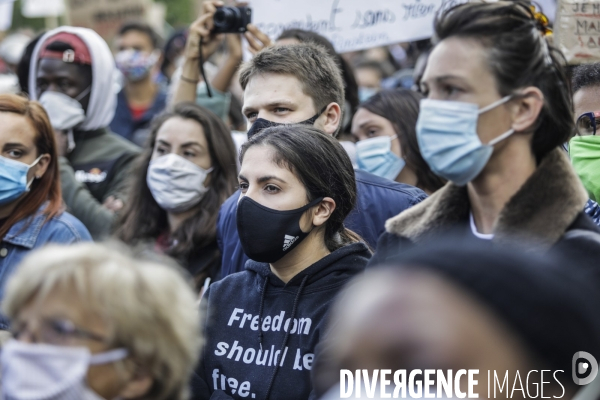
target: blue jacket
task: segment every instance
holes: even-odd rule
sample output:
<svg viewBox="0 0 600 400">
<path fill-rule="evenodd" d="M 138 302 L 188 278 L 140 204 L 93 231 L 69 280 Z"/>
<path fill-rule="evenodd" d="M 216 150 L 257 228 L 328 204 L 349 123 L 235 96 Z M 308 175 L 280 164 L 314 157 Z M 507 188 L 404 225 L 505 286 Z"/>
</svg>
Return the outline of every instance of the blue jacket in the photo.
<svg viewBox="0 0 600 400">
<path fill-rule="evenodd" d="M 92 240 L 91 236 L 83 224 L 73 216 L 65 212 L 58 215 L 46 222 L 46 217 L 43 212 L 47 204 L 43 204 L 34 216 L 19 221 L 13 225 L 0 243 L 0 299 L 4 298 L 4 287 L 9 277 L 22 260 L 26 256 L 33 250 L 37 249 L 49 243 L 66 244 Z M 8 322 L 5 317 L 0 314 L 0 330 L 7 330 Z"/>
<path fill-rule="evenodd" d="M 352 211 L 345 221 L 346 226 L 361 236 L 371 248 L 375 248 L 378 238 L 385 230 L 385 223 L 387 219 L 395 216 L 423 200 L 427 197 L 423 190 L 404 184 L 394 182 L 360 170 L 355 170 L 358 200 L 356 208 Z M 222 256 L 222 277 L 233 273 L 243 271 L 248 258 L 243 251 L 237 231 L 236 216 L 239 193 L 234 193 L 222 206 L 219 213 L 217 225 L 217 239 Z"/>
<path fill-rule="evenodd" d="M 117 99 L 117 105 L 113 119 L 110 125 L 110 130 L 119 135 L 143 147 L 149 134 L 151 121 L 154 117 L 162 112 L 166 108 L 167 95 L 165 91 L 160 88 L 152 105 L 143 115 L 140 119 L 134 120 L 130 110 L 124 89 L 119 92 Z"/>
</svg>

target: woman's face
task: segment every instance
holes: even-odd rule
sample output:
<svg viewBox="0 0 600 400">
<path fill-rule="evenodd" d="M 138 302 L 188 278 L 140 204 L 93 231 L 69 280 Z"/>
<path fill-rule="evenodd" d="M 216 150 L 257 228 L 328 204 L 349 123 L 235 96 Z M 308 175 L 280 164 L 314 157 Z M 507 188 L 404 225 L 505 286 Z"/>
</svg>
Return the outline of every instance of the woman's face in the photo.
<svg viewBox="0 0 600 400">
<path fill-rule="evenodd" d="M 239 184 L 241 192 L 240 198 L 247 196 L 263 206 L 280 211 L 292 210 L 302 207 L 308 203 L 306 189 L 300 180 L 288 169 L 273 162 L 274 149 L 270 146 L 262 145 L 256 145 L 249 148 L 244 155 L 239 176 Z M 311 230 L 311 220 L 306 212 L 300 221 L 300 226 L 304 232 Z"/>
<path fill-rule="evenodd" d="M 488 65 L 486 50 L 475 40 L 452 37 L 441 41 L 431 52 L 421 83 L 421 88 L 424 94 L 430 99 L 464 102 L 476 104 L 480 108 L 485 107 L 502 98 L 497 89 L 497 83 Z M 479 115 L 477 126 L 477 133 L 482 143 L 486 143 L 511 129 L 512 118 L 506 103 Z"/>
<path fill-rule="evenodd" d="M 369 111 L 362 107 L 357 110 L 352 121 L 352 133 L 357 139 L 359 141 L 371 138 L 385 136 L 392 137 L 397 134 L 391 122 L 385 118 Z M 402 158 L 402 152 L 399 140 L 397 138 L 391 141 L 391 149 L 393 153 Z"/>
<path fill-rule="evenodd" d="M 1 156 L 16 161 L 31 165 L 39 156 L 35 143 L 37 135 L 35 128 L 26 117 L 10 112 L 0 112 L 0 144 Z M 27 183 L 35 178 L 43 176 L 47 169 L 50 160 L 50 156 L 46 154 L 40 159 L 36 165 L 29 169 L 27 176 Z"/>
<path fill-rule="evenodd" d="M 58 346 L 71 347 L 85 347 L 93 354 L 105 352 L 114 348 L 109 343 L 109 327 L 105 321 L 82 306 L 78 292 L 69 286 L 53 290 L 41 301 L 35 298 L 24 306 L 13 321 L 11 327 L 17 340 L 30 343 L 41 343 Z M 90 366 L 87 373 L 87 386 L 103 398 L 110 399 L 120 396 L 125 397 L 124 392 L 132 376 L 130 369 L 122 365 L 119 369 L 115 363 Z"/>
<path fill-rule="evenodd" d="M 157 132 L 154 148 L 151 160 L 153 160 L 164 155 L 174 153 L 204 169 L 208 169 L 212 167 L 212 162 L 209 150 L 209 146 L 202 125 L 196 121 L 175 116 L 164 122 Z"/>
</svg>

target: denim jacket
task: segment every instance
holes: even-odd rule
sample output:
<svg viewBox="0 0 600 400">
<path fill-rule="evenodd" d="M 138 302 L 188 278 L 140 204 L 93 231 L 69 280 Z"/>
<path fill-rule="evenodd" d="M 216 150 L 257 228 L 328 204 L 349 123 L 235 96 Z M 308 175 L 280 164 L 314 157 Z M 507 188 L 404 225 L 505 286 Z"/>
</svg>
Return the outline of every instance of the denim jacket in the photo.
<svg viewBox="0 0 600 400">
<path fill-rule="evenodd" d="M 70 214 L 63 212 L 46 222 L 46 216 L 43 212 L 47 203 L 40 207 L 34 216 L 19 221 L 13 225 L 0 243 L 0 299 L 4 298 L 4 287 L 9 277 L 22 260 L 31 251 L 41 247 L 48 243 L 67 244 L 92 240 L 88 231 L 82 223 Z M 0 315 L 0 329 L 4 330 L 8 329 L 8 322 L 4 316 Z"/>
</svg>

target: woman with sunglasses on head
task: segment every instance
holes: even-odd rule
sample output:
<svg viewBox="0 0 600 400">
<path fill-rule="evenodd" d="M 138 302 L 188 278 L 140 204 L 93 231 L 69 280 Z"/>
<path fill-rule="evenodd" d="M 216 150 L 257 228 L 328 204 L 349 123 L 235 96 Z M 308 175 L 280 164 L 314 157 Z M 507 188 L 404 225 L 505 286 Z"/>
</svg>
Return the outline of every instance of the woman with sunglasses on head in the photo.
<svg viewBox="0 0 600 400">
<path fill-rule="evenodd" d="M 17 95 L 0 95 L 0 267 L 0 302 L 3 296 L 5 283 L 24 257 L 33 250 L 51 242 L 66 244 L 91 240 L 90 234 L 80 221 L 64 211 L 61 195 L 57 151 L 55 136 L 46 113 L 40 104 Z M 9 322 L 0 313 L 0 330 L 6 330 Z"/>
<path fill-rule="evenodd" d="M 598 237 L 600 231 L 583 211 L 588 197 L 561 146 L 573 134 L 572 100 L 561 54 L 547 42 L 545 21 L 536 14 L 528 2 L 519 0 L 488 3 L 466 3 L 444 11 L 435 21 L 435 44 L 420 84 L 427 98 L 422 100 L 417 125 L 417 137 L 421 154 L 434 172 L 451 182 L 423 202 L 387 221 L 386 230 L 379 241 L 374 263 L 384 262 L 394 257 L 401 243 L 425 241 L 430 236 L 444 230 L 461 229 L 470 238 L 499 242 L 524 241 L 530 249 L 545 251 L 553 247 L 567 248 L 575 246 L 600 256 L 600 247 L 582 236 Z"/>
<path fill-rule="evenodd" d="M 348 280 L 363 270 L 371 254 L 359 236 L 346 228 L 343 222 L 355 205 L 357 195 L 354 171 L 347 153 L 335 138 L 307 125 L 282 125 L 268 128 L 250 138 L 241 148 L 239 182 L 241 192 L 237 212 L 237 223 L 240 240 L 245 252 L 249 257 L 245 271 L 229 275 L 210 287 L 204 300 L 207 306 L 205 335 L 207 339 L 194 390 L 196 399 L 218 398 L 308 399 L 312 390 L 310 375 L 316 349 L 325 327 L 327 311 L 334 298 Z"/>
</svg>

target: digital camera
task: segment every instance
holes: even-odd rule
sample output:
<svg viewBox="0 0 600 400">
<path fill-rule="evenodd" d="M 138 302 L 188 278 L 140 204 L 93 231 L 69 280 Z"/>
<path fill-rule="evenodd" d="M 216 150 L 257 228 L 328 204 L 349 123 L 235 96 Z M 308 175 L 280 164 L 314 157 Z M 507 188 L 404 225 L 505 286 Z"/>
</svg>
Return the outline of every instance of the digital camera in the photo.
<svg viewBox="0 0 600 400">
<path fill-rule="evenodd" d="M 248 7 L 219 7 L 213 16 L 214 24 L 213 33 L 217 34 L 222 33 L 242 33 L 246 31 L 246 27 L 251 21 L 252 9 Z"/>
</svg>

